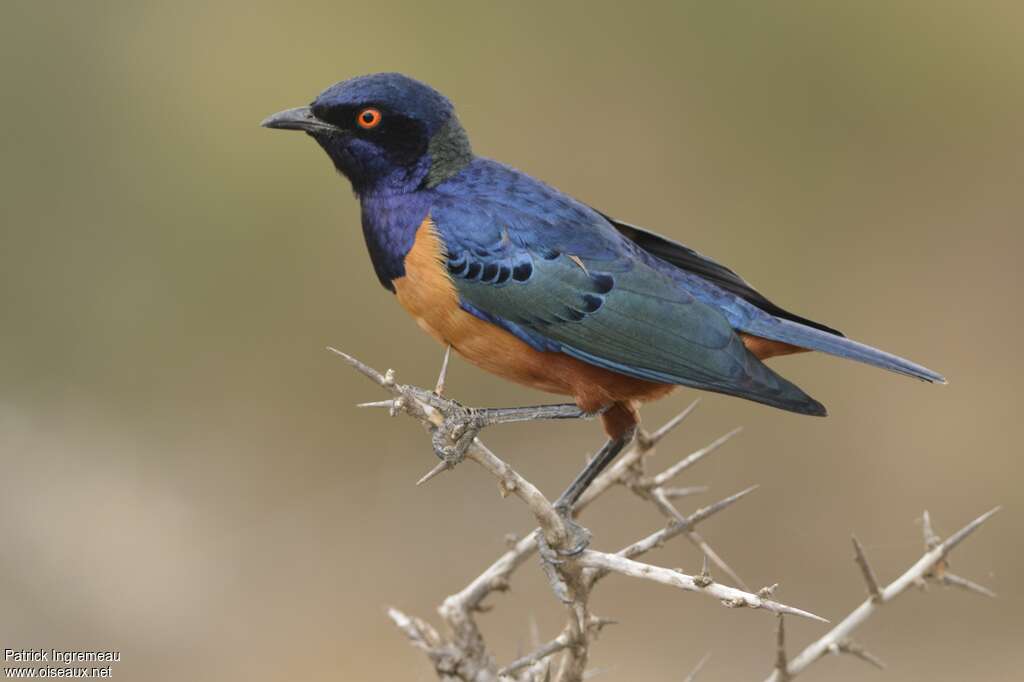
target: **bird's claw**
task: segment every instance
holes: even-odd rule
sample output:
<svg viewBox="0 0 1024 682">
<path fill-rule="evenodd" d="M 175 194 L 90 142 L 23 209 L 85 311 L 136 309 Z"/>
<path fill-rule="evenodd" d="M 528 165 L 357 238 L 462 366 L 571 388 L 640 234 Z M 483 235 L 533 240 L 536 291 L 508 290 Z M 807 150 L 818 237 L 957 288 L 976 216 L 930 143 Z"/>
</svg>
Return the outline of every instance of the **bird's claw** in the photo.
<svg viewBox="0 0 1024 682">
<path fill-rule="evenodd" d="M 484 425 L 471 408 L 466 408 L 452 401 L 451 410 L 449 414 L 445 416 L 443 423 L 435 430 L 432 436 L 432 444 L 436 455 L 441 459 L 453 465 L 459 463 L 464 459 L 466 452 Z"/>
<path fill-rule="evenodd" d="M 566 532 L 566 548 L 552 548 L 542 533 L 538 534 L 538 552 L 545 563 L 558 565 L 581 554 L 589 545 L 591 537 L 590 531 L 573 520 L 571 510 L 561 507 L 556 507 L 555 510 L 561 519 Z"/>
<path fill-rule="evenodd" d="M 561 565 L 582 553 L 589 544 L 591 535 L 589 531 L 572 520 L 570 511 L 563 508 L 555 508 L 561 518 L 567 535 L 566 542 L 566 548 L 553 548 L 548 542 L 543 532 L 538 528 L 537 535 L 538 554 L 541 560 L 541 567 L 556 597 L 565 604 L 573 603 L 569 587 L 559 569 Z"/>
</svg>

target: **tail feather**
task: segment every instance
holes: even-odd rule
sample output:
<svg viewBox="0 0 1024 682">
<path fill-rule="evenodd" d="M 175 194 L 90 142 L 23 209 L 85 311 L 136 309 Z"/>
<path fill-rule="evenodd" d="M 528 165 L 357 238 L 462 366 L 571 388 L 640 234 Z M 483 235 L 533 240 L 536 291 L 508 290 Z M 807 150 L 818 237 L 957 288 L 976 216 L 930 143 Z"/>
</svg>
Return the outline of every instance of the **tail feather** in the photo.
<svg viewBox="0 0 1024 682">
<path fill-rule="evenodd" d="M 790 321 L 772 317 L 752 321 L 740 330 L 766 338 L 856 361 L 933 383 L 947 384 L 945 377 L 927 368 L 900 357 L 844 337 L 831 334 Z"/>
</svg>

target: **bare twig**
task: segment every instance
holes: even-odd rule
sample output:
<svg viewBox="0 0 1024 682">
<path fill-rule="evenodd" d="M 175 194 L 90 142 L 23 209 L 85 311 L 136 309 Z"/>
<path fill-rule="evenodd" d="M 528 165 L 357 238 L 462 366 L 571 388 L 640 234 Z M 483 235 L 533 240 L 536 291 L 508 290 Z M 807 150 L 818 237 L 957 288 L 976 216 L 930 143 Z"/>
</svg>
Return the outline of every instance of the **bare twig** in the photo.
<svg viewBox="0 0 1024 682">
<path fill-rule="evenodd" d="M 760 597 L 755 594 L 713 582 L 701 585 L 704 581 L 676 570 L 656 566 L 631 560 L 621 555 L 585 550 L 578 559 L 579 565 L 607 572 L 613 572 L 632 577 L 649 580 L 688 591 L 703 594 L 718 600 L 727 608 L 740 608 L 763 609 L 776 613 L 793 615 L 828 623 L 826 619 L 809 612 Z"/>
<path fill-rule="evenodd" d="M 790 676 L 788 670 L 788 657 L 786 653 L 785 635 L 784 616 L 780 613 L 777 618 L 776 647 L 775 673 L 780 681 L 785 682 L 789 680 Z"/>
<path fill-rule="evenodd" d="M 678 414 L 667 422 L 653 433 L 648 436 L 641 436 L 645 442 L 644 447 L 648 449 L 652 448 L 667 435 L 681 424 L 696 408 L 700 402 L 699 397 Z"/>
<path fill-rule="evenodd" d="M 555 561 L 551 557 L 570 548 L 568 528 L 545 495 L 481 442 L 476 433 L 489 423 L 483 414 L 444 397 L 450 347 L 433 391 L 397 383 L 393 370 L 381 373 L 345 353 L 330 349 L 392 396 L 388 400 L 365 403 L 361 406 L 387 408 L 390 415 L 405 414 L 417 419 L 431 434 L 435 451 L 442 459 L 416 485 L 422 484 L 466 459 L 478 464 L 498 479 L 501 496 L 514 495 L 524 503 L 539 528 L 522 538 L 510 540 L 506 551 L 463 589 L 445 599 L 438 610 L 449 632 L 443 635 L 426 622 L 391 608 L 389 615 L 414 646 L 426 652 L 441 680 L 483 682 L 578 682 L 597 673 L 587 669 L 590 645 L 609 621 L 592 615 L 588 599 L 597 582 L 611 572 L 717 598 L 724 607 L 768 610 L 779 615 L 775 669 L 769 680 L 789 680 L 826 653 L 847 653 L 881 668 L 882 663 L 848 636 L 882 604 L 896 597 L 911 585 L 927 580 L 993 597 L 990 590 L 947 571 L 947 554 L 997 510 L 983 515 L 944 542 L 937 537 L 926 511 L 922 523 L 927 553 L 895 582 L 881 589 L 859 541 L 853 539 L 856 560 L 871 597 L 825 635 L 792 659 L 786 660 L 783 614 L 828 622 L 813 613 L 778 602 L 773 597 L 776 584 L 753 593 L 695 529 L 696 525 L 735 503 L 757 487 L 753 486 L 686 515 L 672 502 L 707 490 L 702 487 L 667 487 L 670 482 L 739 433 L 736 429 L 651 476 L 645 473 L 646 464 L 658 444 L 694 410 L 696 402 L 651 435 L 641 433 L 631 446 L 590 486 L 573 511 L 577 515 L 611 487 L 622 485 L 653 505 L 669 520 L 667 526 L 611 554 L 591 549 Z M 475 619 L 490 594 L 507 590 L 513 573 L 543 546 L 552 551 L 541 565 L 566 608 L 567 624 L 555 638 L 543 644 L 535 634 L 533 650 L 500 668 L 489 651 Z M 702 551 L 703 567 L 698 575 L 641 562 L 636 559 L 681 534 Z M 579 410 L 572 405 L 514 411 L 516 421 L 556 417 L 579 416 Z M 711 577 L 709 561 L 742 588 L 723 585 Z M 707 659 L 706 655 L 686 680 L 693 680 Z"/>
<path fill-rule="evenodd" d="M 875 574 L 868 561 L 861 545 L 855 536 L 852 536 L 852 542 L 855 552 L 855 560 L 860 568 L 870 595 L 873 600 L 877 601 L 881 599 L 881 590 L 877 581 Z"/>
<path fill-rule="evenodd" d="M 943 541 L 934 533 L 929 516 L 926 511 L 923 521 L 925 543 L 928 549 L 918 561 L 894 581 L 878 592 L 878 596 L 871 596 L 826 634 L 806 647 L 802 652 L 788 662 L 788 677 L 794 677 L 827 653 L 849 653 L 881 668 L 882 662 L 851 641 L 849 636 L 883 605 L 898 596 L 910 586 L 924 580 L 933 579 L 943 583 L 948 574 L 944 572 L 945 560 L 949 553 L 1001 508 L 997 507 L 978 517 L 953 535 Z M 770 682 L 778 682 L 783 679 L 776 670 L 766 679 Z M 858 565 L 864 555 L 856 542 Z M 870 569 L 865 570 L 866 559 L 861 567 L 865 578 Z M 981 588 L 983 594 L 988 591 Z"/>
<path fill-rule="evenodd" d="M 944 585 L 958 588 L 992 598 L 997 597 L 996 593 L 989 589 L 968 579 L 949 573 L 947 569 L 940 575 L 935 578 Z"/>
<path fill-rule="evenodd" d="M 542 645 L 532 652 L 514 661 L 498 671 L 499 677 L 511 675 L 519 670 L 535 664 L 550 656 L 563 650 L 572 644 L 571 634 L 568 630 L 564 630 L 559 636 L 547 643 Z"/>
<path fill-rule="evenodd" d="M 737 427 L 714 441 L 708 445 L 698 450 L 684 458 L 653 478 L 653 486 L 662 486 L 677 476 L 682 472 L 695 464 L 708 455 L 712 453 L 742 431 L 742 427 Z"/>
<path fill-rule="evenodd" d="M 674 499 L 707 493 L 710 487 L 703 485 L 698 486 L 695 486 L 668 488 L 663 488 L 662 491 L 666 499 Z"/>
<path fill-rule="evenodd" d="M 836 652 L 849 654 L 883 671 L 886 666 L 881 660 L 850 639 L 845 639 L 835 645 Z"/>
<path fill-rule="evenodd" d="M 536 533 L 521 539 L 463 590 L 447 598 L 438 610 L 452 632 L 451 639 L 443 638 L 426 624 L 393 610 L 390 616 L 418 647 L 428 652 L 440 676 L 481 682 L 496 679 L 499 674 L 524 679 L 544 679 L 550 674 L 549 659 L 560 652 L 564 654 L 555 679 L 572 682 L 583 678 L 588 658 L 589 644 L 606 621 L 592 617 L 587 606 L 589 593 L 597 579 L 609 571 L 650 579 L 687 590 L 701 592 L 719 599 L 726 606 L 760 608 L 817 618 L 811 614 L 746 591 L 711 582 L 698 587 L 693 576 L 638 562 L 634 558 L 680 533 L 685 535 L 728 574 L 736 575 L 693 528 L 698 522 L 723 509 L 747 493 L 749 489 L 685 517 L 669 500 L 697 492 L 691 489 L 666 489 L 663 485 L 726 442 L 735 431 L 702 448 L 651 479 L 643 475 L 642 460 L 674 428 L 692 412 L 696 402 L 651 436 L 642 435 L 601 478 L 594 482 L 576 508 L 577 513 L 613 485 L 622 483 L 656 504 L 670 520 L 670 526 L 614 555 L 589 550 L 556 564 L 544 564 L 552 584 L 569 609 L 569 623 L 558 637 L 499 671 L 487 651 L 474 616 L 490 593 L 506 589 L 512 572 L 539 548 Z M 367 406 L 387 407 L 391 414 L 405 413 L 419 420 L 433 435 L 434 443 L 466 441 L 465 428 L 472 411 L 443 397 L 448 360 L 448 351 L 433 392 L 397 383 L 392 371 L 381 373 L 339 350 L 330 349 L 393 397 Z M 549 499 L 472 435 L 461 455 L 483 467 L 498 479 L 501 495 L 514 494 L 526 504 L 539 525 L 546 545 L 553 549 L 566 549 L 567 532 Z M 445 458 L 420 479 L 419 485 L 458 464 L 459 458 Z"/>
<path fill-rule="evenodd" d="M 755 490 L 759 487 L 755 485 L 732 495 L 704 508 L 699 509 L 686 518 L 685 522 L 671 521 L 668 526 L 624 548 L 618 552 L 619 555 L 628 558 L 635 558 L 661 545 L 702 521 L 727 508 Z M 600 577 L 601 573 L 597 573 L 596 577 Z"/>
</svg>

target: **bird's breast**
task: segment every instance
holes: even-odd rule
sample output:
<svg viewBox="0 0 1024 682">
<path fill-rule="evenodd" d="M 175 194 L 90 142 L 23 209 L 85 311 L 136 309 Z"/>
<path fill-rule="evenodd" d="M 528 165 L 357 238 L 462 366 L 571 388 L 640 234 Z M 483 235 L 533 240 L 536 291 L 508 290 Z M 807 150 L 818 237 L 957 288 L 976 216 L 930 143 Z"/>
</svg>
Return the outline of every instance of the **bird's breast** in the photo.
<svg viewBox="0 0 1024 682">
<path fill-rule="evenodd" d="M 428 215 L 417 230 L 413 243 L 404 259 L 404 275 L 391 281 L 399 302 L 414 319 L 421 328 L 442 343 L 456 345 L 456 341 L 464 340 L 467 333 L 466 324 L 462 317 L 468 314 L 461 310 L 457 292 L 447 271 L 443 243 Z"/>
<path fill-rule="evenodd" d="M 463 310 L 454 284 L 447 270 L 445 247 L 429 215 L 418 228 L 413 244 L 404 259 L 404 276 L 391 280 L 399 302 L 423 330 L 445 345 L 450 345 L 470 362 L 490 372 L 525 385 L 556 393 L 572 393 L 565 376 L 553 371 L 552 364 L 560 361 L 562 354 L 539 352 L 510 333 Z"/>
</svg>

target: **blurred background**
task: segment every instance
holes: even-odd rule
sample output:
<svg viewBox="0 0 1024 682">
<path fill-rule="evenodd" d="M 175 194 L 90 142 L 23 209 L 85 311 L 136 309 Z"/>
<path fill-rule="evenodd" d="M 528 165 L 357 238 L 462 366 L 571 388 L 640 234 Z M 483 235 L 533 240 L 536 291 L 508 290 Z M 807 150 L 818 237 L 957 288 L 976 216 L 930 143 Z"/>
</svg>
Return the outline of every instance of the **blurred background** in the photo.
<svg viewBox="0 0 1024 682">
<path fill-rule="evenodd" d="M 424 618 L 503 550 L 503 534 L 533 527 L 521 504 L 499 498 L 493 480 L 469 464 L 418 489 L 412 485 L 435 461 L 419 426 L 353 407 L 383 394 L 323 349 L 332 344 L 409 382 L 431 385 L 442 354 L 376 282 L 361 239 L 357 202 L 312 141 L 258 128 L 264 115 L 309 101 L 334 81 L 369 72 L 400 69 L 451 96 L 478 152 L 513 164 L 614 215 L 669 235 L 732 266 L 783 306 L 946 373 L 952 384 L 939 388 L 821 355 L 781 358 L 772 365 L 830 407 L 829 419 L 814 420 L 711 394 L 653 462 L 665 464 L 740 424 L 745 432 L 684 479 L 713 489 L 686 510 L 758 482 L 762 489 L 703 528 L 708 539 L 752 586 L 780 582 L 779 598 L 836 619 L 865 597 L 848 540 L 856 532 L 883 580 L 892 579 L 920 556 L 922 509 L 946 535 L 997 503 L 1006 509 L 953 556 L 953 570 L 996 589 L 999 601 L 943 589 L 908 593 L 870 622 L 857 639 L 891 666 L 885 680 L 1013 680 L 1023 664 L 1020 413 L 1024 144 L 1024 7 L 1015 2 L 625 3 L 61 2 L 7 0 L 0 9 L 2 182 L 0 382 L 0 646 L 119 649 L 115 678 L 136 680 L 431 680 L 433 670 L 384 616 L 390 604 Z M 619 621 L 594 648 L 593 662 L 609 680 L 680 680 L 706 651 L 713 654 L 701 680 L 761 679 L 773 665 L 773 618 L 613 577 L 595 595 L 596 613 Z M 495 427 L 486 441 L 550 495 L 558 492 L 602 439 L 596 424 Z M 480 621 L 503 662 L 527 643 L 531 617 L 546 638 L 557 634 L 564 617 L 531 560 Z M 617 489 L 586 515 L 598 549 L 612 549 L 663 524 L 654 508 Z M 450 393 L 469 405 L 511 405 L 550 400 L 454 362 Z M 816 663 L 806 679 L 884 679 L 855 659 Z M 661 565 L 700 569 L 696 550 L 678 540 L 651 557 Z M 643 412 L 649 427 L 680 411 L 696 394 L 684 389 Z M 793 654 L 824 629 L 794 621 L 788 629 Z"/>
</svg>

